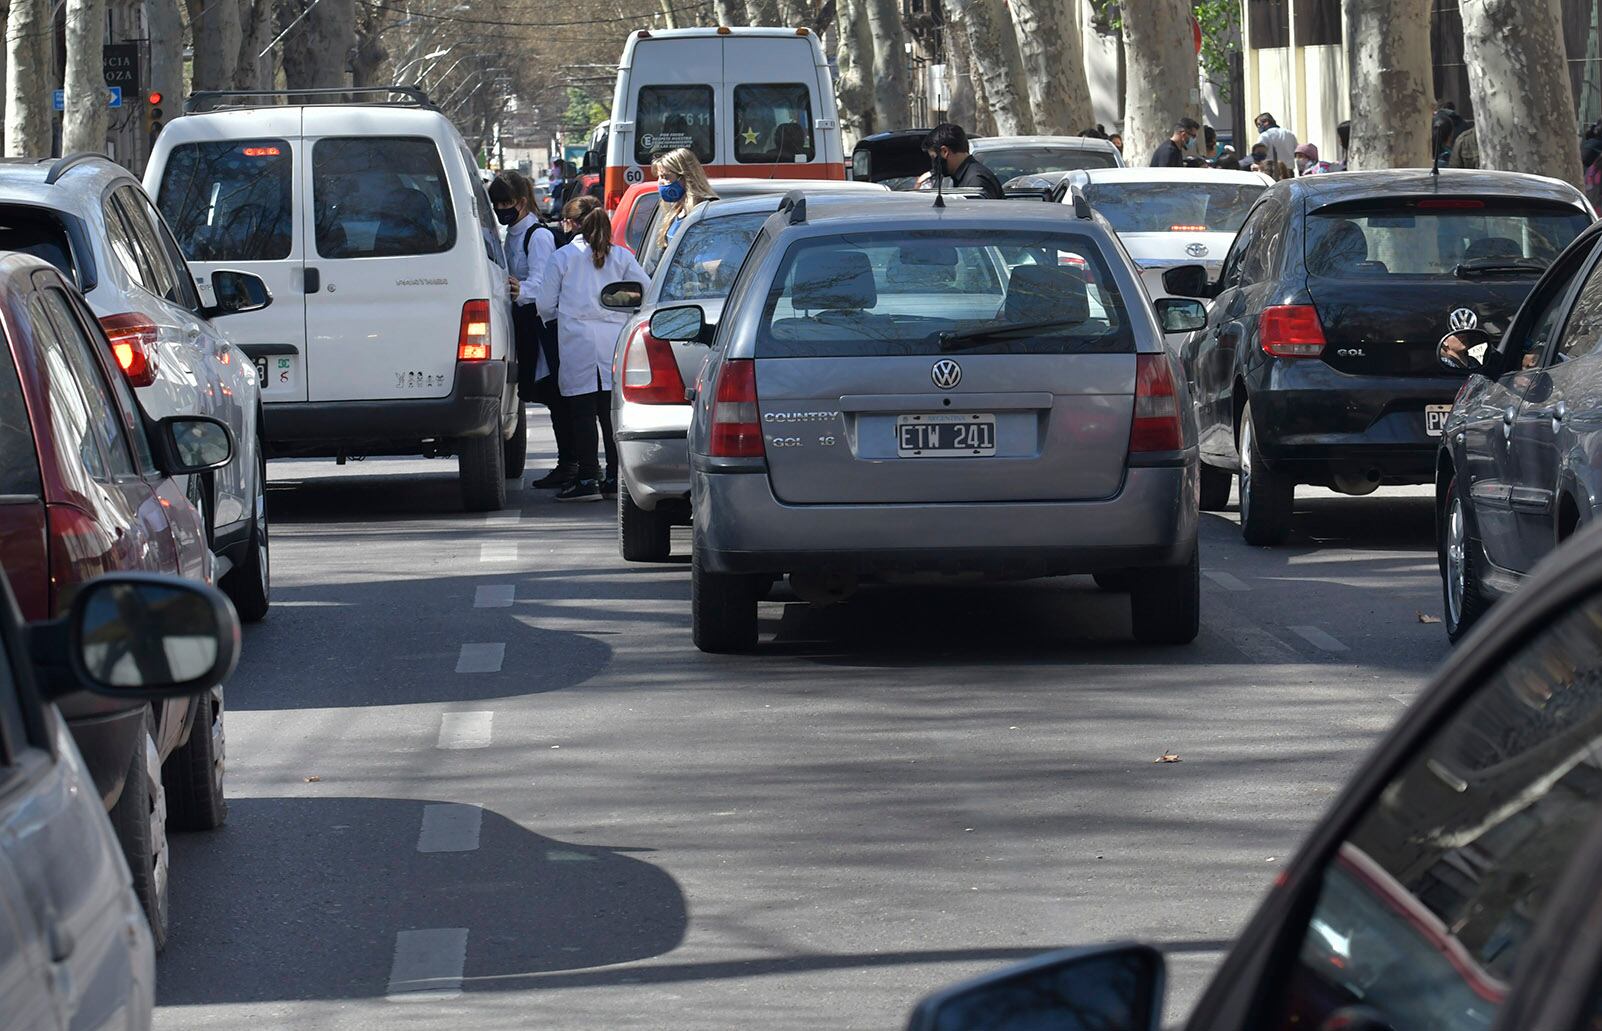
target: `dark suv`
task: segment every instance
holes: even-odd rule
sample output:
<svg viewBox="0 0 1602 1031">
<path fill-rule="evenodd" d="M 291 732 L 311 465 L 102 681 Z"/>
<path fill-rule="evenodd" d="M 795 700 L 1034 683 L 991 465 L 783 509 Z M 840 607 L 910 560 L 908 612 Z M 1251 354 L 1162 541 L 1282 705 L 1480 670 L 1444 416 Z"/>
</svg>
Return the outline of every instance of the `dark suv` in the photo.
<svg viewBox="0 0 1602 1031">
<path fill-rule="evenodd" d="M 1241 519 L 1245 539 L 1254 544 L 1280 544 L 1289 534 L 1295 486 L 1308 483 L 1352 495 L 1366 495 L 1382 485 L 1433 483 L 1437 441 L 1465 374 L 1444 369 L 1435 356 L 1444 325 L 1501 332 L 1543 271 L 1593 218 L 1582 193 L 1566 183 L 1512 172 L 1394 170 L 1299 178 L 1279 183 L 1257 201 L 1230 250 L 1216 283 L 1198 265 L 1171 270 L 1164 278 L 1171 293 L 1212 298 L 1208 323 L 1183 343 L 1181 358 L 1197 409 L 1202 465 L 1202 509 L 1220 510 L 1228 501 L 1232 475 L 1239 472 Z"/>
</svg>

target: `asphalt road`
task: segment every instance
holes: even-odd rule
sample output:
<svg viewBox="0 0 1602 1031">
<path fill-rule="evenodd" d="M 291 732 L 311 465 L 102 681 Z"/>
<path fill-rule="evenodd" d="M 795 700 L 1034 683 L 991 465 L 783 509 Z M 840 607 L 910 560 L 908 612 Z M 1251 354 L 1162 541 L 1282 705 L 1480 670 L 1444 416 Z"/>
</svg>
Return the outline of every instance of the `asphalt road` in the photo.
<svg viewBox="0 0 1602 1031">
<path fill-rule="evenodd" d="M 1273 550 L 1244 546 L 1232 512 L 1204 517 L 1204 629 L 1192 647 L 1148 650 L 1129 643 L 1127 603 L 1082 577 L 1002 586 L 871 590 L 834 609 L 812 609 L 779 592 L 762 607 L 763 646 L 754 656 L 704 657 L 689 642 L 687 565 L 627 565 L 618 557 L 612 506 L 555 504 L 550 493 L 515 489 L 501 514 L 461 514 L 452 461 L 272 462 L 274 611 L 246 634 L 244 659 L 227 692 L 229 824 L 174 841 L 171 942 L 158 963 L 158 1029 L 575 1028 L 899 1028 L 911 1003 L 929 988 L 1055 947 L 1138 937 L 1169 951 L 1171 1016 L 1183 1013 L 1284 860 L 1348 774 L 1448 652 L 1440 612 L 1428 489 L 1386 491 L 1362 500 L 1304 489 L 1293 543 Z M 533 419 L 532 475 L 551 464 L 544 420 Z"/>
</svg>

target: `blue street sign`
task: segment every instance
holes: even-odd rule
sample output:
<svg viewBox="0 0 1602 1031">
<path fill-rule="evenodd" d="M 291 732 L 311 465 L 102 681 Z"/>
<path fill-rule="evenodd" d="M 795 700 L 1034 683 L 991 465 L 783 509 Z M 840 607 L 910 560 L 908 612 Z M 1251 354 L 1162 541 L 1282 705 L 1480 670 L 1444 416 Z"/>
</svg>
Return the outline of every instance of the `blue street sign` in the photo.
<svg viewBox="0 0 1602 1031">
<path fill-rule="evenodd" d="M 107 87 L 109 96 L 107 105 L 111 108 L 121 108 L 123 101 L 123 96 L 122 87 L 119 86 L 115 87 Z"/>
<path fill-rule="evenodd" d="M 123 104 L 123 95 L 121 87 L 107 87 L 107 100 L 109 108 L 120 108 Z M 53 106 L 56 111 L 64 111 L 65 105 L 64 90 L 53 90 Z"/>
<path fill-rule="evenodd" d="M 57 90 L 53 91 L 53 106 L 56 111 L 64 111 L 64 90 Z"/>
</svg>

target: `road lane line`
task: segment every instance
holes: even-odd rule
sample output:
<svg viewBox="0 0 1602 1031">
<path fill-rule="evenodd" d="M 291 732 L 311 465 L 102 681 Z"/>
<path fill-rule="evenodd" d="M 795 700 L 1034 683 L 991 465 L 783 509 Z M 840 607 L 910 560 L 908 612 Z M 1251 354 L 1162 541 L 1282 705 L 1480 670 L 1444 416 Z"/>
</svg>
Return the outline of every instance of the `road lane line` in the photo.
<svg viewBox="0 0 1602 1031">
<path fill-rule="evenodd" d="M 1311 644 L 1320 649 L 1329 652 L 1344 652 L 1348 650 L 1347 646 L 1320 628 L 1311 626 L 1289 627 L 1295 633 Z"/>
<path fill-rule="evenodd" d="M 491 512 L 485 515 L 485 528 L 514 528 L 518 526 L 522 516 L 521 509 L 510 509 Z"/>
<path fill-rule="evenodd" d="M 419 853 L 461 852 L 476 851 L 479 847 L 483 808 L 473 804 L 439 803 L 424 805 L 422 822 L 416 848 Z"/>
<path fill-rule="evenodd" d="M 386 997 L 390 1001 L 424 1001 L 455 998 L 461 995 L 468 933 L 467 928 L 436 928 L 397 931 L 395 949 Z"/>
<path fill-rule="evenodd" d="M 488 542 L 481 544 L 480 562 L 486 564 L 512 564 L 518 560 L 518 545 L 514 542 Z"/>
<path fill-rule="evenodd" d="M 515 585 L 486 585 L 475 588 L 474 608 L 486 608 L 509 607 L 515 602 Z"/>
<path fill-rule="evenodd" d="M 506 645 L 502 643 L 470 643 L 461 645 L 455 672 L 460 674 L 497 673 L 502 669 Z"/>
<path fill-rule="evenodd" d="M 1235 592 L 1249 591 L 1251 588 L 1244 582 L 1227 572 L 1215 571 L 1208 571 L 1203 574 L 1219 586 L 1227 590 Z"/>
<path fill-rule="evenodd" d="M 487 747 L 491 744 L 494 712 L 490 711 L 443 712 L 436 748 L 442 749 L 469 749 Z"/>
<path fill-rule="evenodd" d="M 1251 626 L 1231 626 L 1222 631 L 1232 644 L 1252 661 L 1267 664 L 1291 664 L 1303 661 L 1297 652 L 1274 635 L 1263 629 Z"/>
</svg>

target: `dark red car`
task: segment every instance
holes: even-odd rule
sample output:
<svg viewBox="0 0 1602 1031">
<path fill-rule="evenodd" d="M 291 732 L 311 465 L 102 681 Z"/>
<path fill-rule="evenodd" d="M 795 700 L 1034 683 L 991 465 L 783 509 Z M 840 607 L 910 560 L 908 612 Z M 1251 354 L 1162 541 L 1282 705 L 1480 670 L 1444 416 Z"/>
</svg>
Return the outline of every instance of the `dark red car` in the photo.
<svg viewBox="0 0 1602 1031">
<path fill-rule="evenodd" d="M 0 255 L 0 544 L 0 558 L 27 621 L 52 619 L 66 612 L 75 589 L 103 573 L 128 570 L 167 573 L 210 583 L 213 561 L 199 514 L 185 494 L 189 477 L 227 463 L 235 445 L 224 423 L 196 415 L 149 422 L 111 357 L 111 346 L 88 306 L 52 265 L 23 254 Z M 165 935 L 168 861 L 166 824 L 209 828 L 223 822 L 221 699 L 219 688 L 194 698 L 154 704 L 80 693 L 62 699 L 61 708 L 111 816 L 159 946 Z"/>
</svg>

